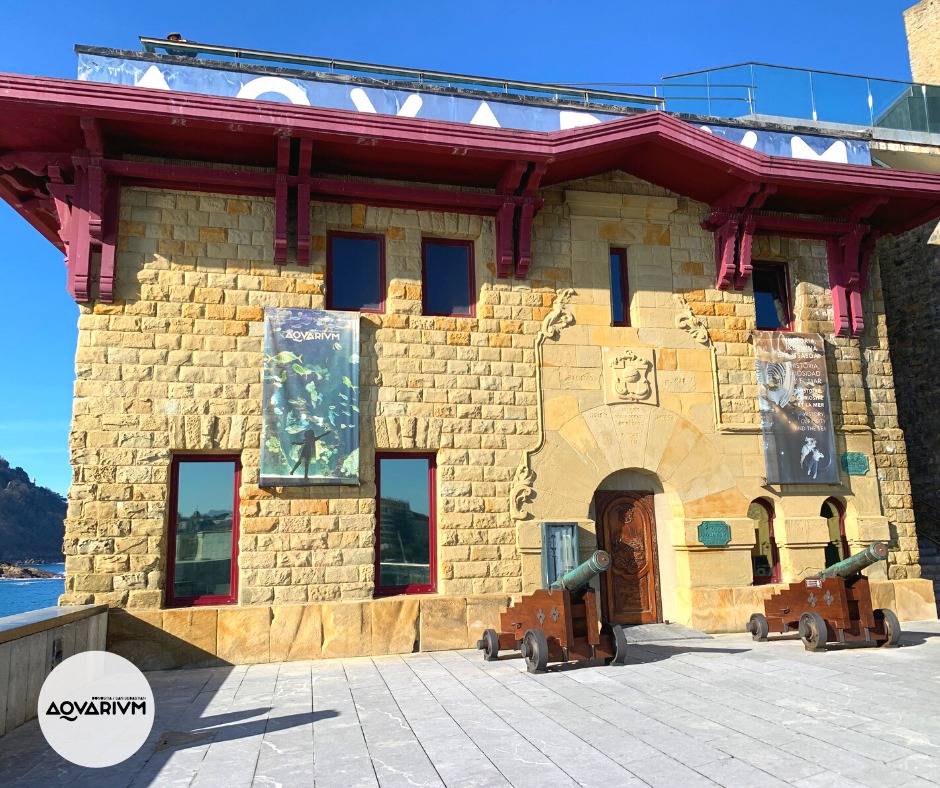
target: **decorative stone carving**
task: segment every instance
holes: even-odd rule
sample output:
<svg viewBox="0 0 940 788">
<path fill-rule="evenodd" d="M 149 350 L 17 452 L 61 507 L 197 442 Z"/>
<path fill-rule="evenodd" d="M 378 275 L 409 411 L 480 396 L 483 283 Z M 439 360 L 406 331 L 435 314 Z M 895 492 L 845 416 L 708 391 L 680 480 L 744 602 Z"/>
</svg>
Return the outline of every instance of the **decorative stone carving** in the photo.
<svg viewBox="0 0 940 788">
<path fill-rule="evenodd" d="M 557 339 L 561 330 L 573 324 L 574 318 L 568 306 L 568 302 L 575 293 L 573 288 L 566 288 L 556 296 L 551 310 L 543 320 L 537 339 L 536 349 L 539 356 L 538 358 L 539 368 L 541 364 L 541 346 L 546 338 Z"/>
<path fill-rule="evenodd" d="M 605 401 L 607 404 L 628 403 L 657 404 L 654 353 L 653 349 L 639 349 L 635 350 L 604 348 Z"/>
<path fill-rule="evenodd" d="M 517 467 L 510 492 L 510 508 L 512 519 L 517 520 L 526 520 L 529 516 L 524 507 L 531 502 L 534 495 L 534 485 L 536 474 L 528 466 L 528 456 L 524 456 L 523 462 Z"/>
<path fill-rule="evenodd" d="M 707 329 L 699 319 L 695 316 L 683 295 L 675 292 L 674 297 L 679 306 L 680 311 L 675 320 L 676 327 L 687 332 L 696 342 L 707 346 L 709 342 L 709 337 Z"/>
<path fill-rule="evenodd" d="M 543 320 L 535 341 L 536 369 L 536 390 L 538 395 L 537 428 L 537 442 L 531 449 L 523 451 L 522 460 L 516 471 L 510 490 L 510 513 L 513 520 L 520 521 L 527 519 L 532 515 L 525 508 L 532 500 L 535 494 L 534 490 L 535 474 L 530 467 L 530 458 L 542 448 L 545 438 L 541 374 L 543 359 L 542 347 L 546 339 L 557 339 L 563 329 L 573 324 L 575 320 L 569 308 L 569 301 L 577 292 L 572 288 L 565 288 L 557 294 L 551 309 Z"/>
</svg>

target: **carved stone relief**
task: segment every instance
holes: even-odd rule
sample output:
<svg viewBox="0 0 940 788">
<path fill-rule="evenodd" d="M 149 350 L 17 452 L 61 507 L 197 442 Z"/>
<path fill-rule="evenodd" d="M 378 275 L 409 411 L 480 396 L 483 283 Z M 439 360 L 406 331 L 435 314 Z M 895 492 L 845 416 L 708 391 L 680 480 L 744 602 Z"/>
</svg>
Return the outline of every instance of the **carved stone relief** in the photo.
<svg viewBox="0 0 940 788">
<path fill-rule="evenodd" d="M 675 292 L 674 297 L 679 307 L 679 313 L 675 319 L 675 323 L 676 327 L 687 332 L 696 342 L 707 346 L 709 342 L 709 336 L 706 328 L 699 318 L 695 316 L 683 295 Z"/>
<path fill-rule="evenodd" d="M 604 348 L 605 403 L 610 404 L 625 403 L 658 404 L 655 370 L 655 358 L 653 349 L 626 349 Z"/>
</svg>

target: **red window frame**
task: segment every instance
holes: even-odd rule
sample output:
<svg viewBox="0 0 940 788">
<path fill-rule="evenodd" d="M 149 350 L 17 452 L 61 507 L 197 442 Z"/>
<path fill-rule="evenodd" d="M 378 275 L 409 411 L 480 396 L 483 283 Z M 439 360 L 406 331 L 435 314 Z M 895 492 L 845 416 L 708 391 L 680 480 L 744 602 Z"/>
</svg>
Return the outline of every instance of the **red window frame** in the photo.
<svg viewBox="0 0 940 788">
<path fill-rule="evenodd" d="M 431 453 L 388 452 L 376 452 L 375 457 L 375 481 L 376 485 L 375 508 L 376 517 L 375 536 L 375 597 L 403 594 L 425 594 L 437 592 L 437 533 L 436 510 L 436 455 Z M 380 586 L 381 512 L 381 460 L 387 459 L 426 459 L 428 463 L 428 493 L 429 539 L 428 543 L 429 557 L 429 583 L 400 586 Z"/>
<path fill-rule="evenodd" d="M 845 521 L 846 511 L 845 507 L 840 500 L 834 497 L 830 497 L 825 500 L 823 505 L 828 504 L 834 508 L 838 515 L 839 519 L 839 533 L 843 555 L 843 560 L 850 556 L 849 546 L 845 530 Z"/>
<path fill-rule="evenodd" d="M 768 577 L 756 577 L 752 575 L 753 585 L 757 585 L 776 584 L 781 582 L 781 571 L 779 554 L 779 550 L 776 542 L 774 530 L 775 516 L 775 509 L 771 503 L 762 498 L 758 498 L 751 502 L 761 506 L 766 512 L 768 516 L 768 529 L 771 548 L 772 574 Z"/>
<path fill-rule="evenodd" d="M 422 240 L 422 314 L 432 316 L 475 317 L 476 296 L 474 250 L 473 241 L 427 237 Z M 446 246 L 463 247 L 467 249 L 467 281 L 468 285 L 467 302 L 470 309 L 466 312 L 433 312 L 428 309 L 427 302 L 428 287 L 427 272 L 427 248 L 432 245 L 437 246 Z"/>
<path fill-rule="evenodd" d="M 345 311 L 358 311 L 362 313 L 384 314 L 386 310 L 386 269 L 385 236 L 380 234 L 350 232 L 342 231 L 328 231 L 327 236 L 326 270 L 325 274 L 326 294 L 326 309 L 332 309 L 336 308 L 333 302 L 333 279 L 334 265 L 333 242 L 334 238 L 343 238 L 359 240 L 373 240 L 378 241 L 379 253 L 379 280 L 378 287 L 380 299 L 378 309 L 360 308 L 356 310 L 345 308 Z"/>
<path fill-rule="evenodd" d="M 175 455 L 172 460 L 171 469 L 167 536 L 168 544 L 166 584 L 165 594 L 167 607 L 193 607 L 237 604 L 238 596 L 238 551 L 240 528 L 239 506 L 240 502 L 240 487 L 242 467 L 240 455 Z M 229 595 L 210 595 L 195 597 L 175 597 L 173 591 L 175 582 L 176 534 L 177 523 L 179 483 L 179 467 L 181 462 L 235 462 L 232 534 L 231 589 Z"/>
<path fill-rule="evenodd" d="M 784 310 L 788 321 L 782 326 L 773 328 L 757 325 L 755 316 L 755 329 L 760 330 L 789 331 L 793 330 L 793 305 L 790 288 L 789 268 L 787 262 L 771 262 L 761 261 L 752 263 L 752 271 L 751 280 L 753 289 L 754 274 L 759 272 L 772 274 L 776 277 L 778 287 L 784 306 Z"/>
<path fill-rule="evenodd" d="M 611 258 L 615 257 L 619 258 L 619 282 L 613 282 L 613 275 L 611 270 L 611 314 L 612 326 L 619 327 L 627 327 L 631 326 L 630 315 L 629 280 L 627 266 L 627 251 L 623 248 L 609 248 L 608 271 L 611 267 Z M 619 321 L 614 318 L 614 303 L 619 303 L 624 318 Z"/>
</svg>

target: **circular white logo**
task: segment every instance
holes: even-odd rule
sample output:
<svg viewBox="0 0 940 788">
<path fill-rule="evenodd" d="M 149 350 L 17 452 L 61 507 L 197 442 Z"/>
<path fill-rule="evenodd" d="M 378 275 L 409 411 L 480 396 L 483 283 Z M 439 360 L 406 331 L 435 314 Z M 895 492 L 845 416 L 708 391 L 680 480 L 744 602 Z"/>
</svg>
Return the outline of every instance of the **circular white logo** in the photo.
<svg viewBox="0 0 940 788">
<path fill-rule="evenodd" d="M 90 651 L 77 654 L 63 661 L 46 678 L 39 695 L 38 714 L 41 729 L 49 745 L 62 757 L 78 765 L 93 768 L 109 767 L 124 761 L 139 749 L 150 733 L 155 715 L 153 694 L 148 681 L 139 669 L 123 657 L 103 651 Z"/>
</svg>

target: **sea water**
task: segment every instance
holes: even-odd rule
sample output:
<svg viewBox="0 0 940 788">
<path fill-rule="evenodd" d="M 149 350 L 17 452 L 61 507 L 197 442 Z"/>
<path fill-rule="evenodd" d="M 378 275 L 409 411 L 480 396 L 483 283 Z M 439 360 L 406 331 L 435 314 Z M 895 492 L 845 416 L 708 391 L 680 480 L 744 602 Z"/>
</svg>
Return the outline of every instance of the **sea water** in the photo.
<svg viewBox="0 0 940 788">
<path fill-rule="evenodd" d="M 0 618 L 33 610 L 57 605 L 59 596 L 64 593 L 64 578 L 28 579 L 8 579 L 0 578 Z M 44 565 L 31 565 L 35 568 L 51 572 L 64 573 L 64 563 Z"/>
</svg>

